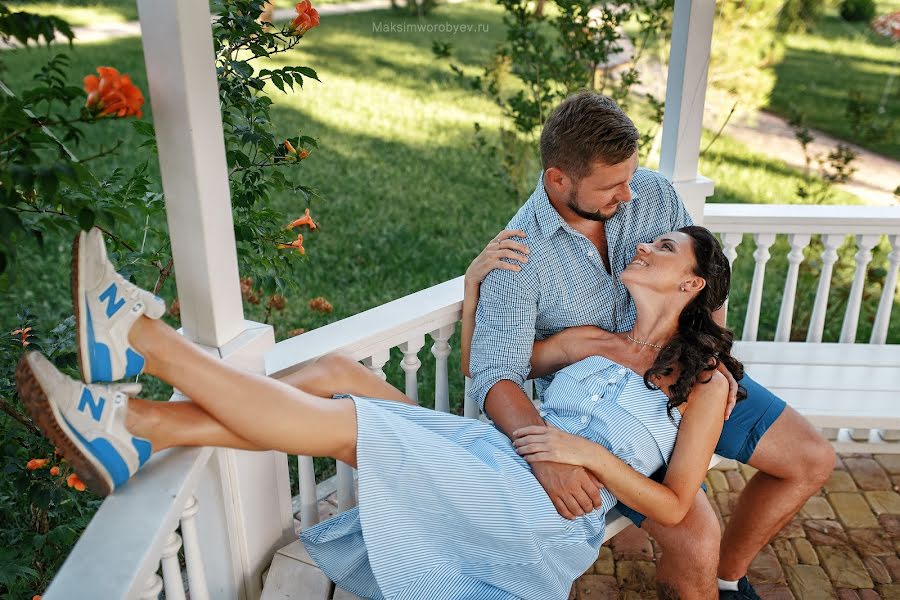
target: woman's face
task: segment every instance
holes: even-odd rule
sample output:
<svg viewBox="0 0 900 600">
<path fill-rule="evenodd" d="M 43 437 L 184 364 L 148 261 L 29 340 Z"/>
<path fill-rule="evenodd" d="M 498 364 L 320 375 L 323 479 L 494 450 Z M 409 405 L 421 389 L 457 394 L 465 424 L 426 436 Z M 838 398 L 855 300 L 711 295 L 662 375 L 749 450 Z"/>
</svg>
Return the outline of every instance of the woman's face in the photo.
<svg viewBox="0 0 900 600">
<path fill-rule="evenodd" d="M 684 291 L 698 291 L 702 288 L 703 280 L 694 274 L 695 260 L 692 238 L 687 234 L 675 231 L 661 235 L 651 243 L 643 243 L 638 245 L 633 259 L 623 272 L 621 278 L 633 295 L 639 289 L 654 290 L 661 293 L 680 293 Z"/>
</svg>

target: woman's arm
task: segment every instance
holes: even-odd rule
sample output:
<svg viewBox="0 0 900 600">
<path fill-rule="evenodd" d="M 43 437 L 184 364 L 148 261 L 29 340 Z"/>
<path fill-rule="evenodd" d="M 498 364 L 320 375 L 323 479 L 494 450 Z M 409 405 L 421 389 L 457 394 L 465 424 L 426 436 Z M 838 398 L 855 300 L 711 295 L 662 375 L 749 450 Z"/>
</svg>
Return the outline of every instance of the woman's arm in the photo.
<svg viewBox="0 0 900 600">
<path fill-rule="evenodd" d="M 475 326 L 475 317 L 480 291 L 480 286 L 485 277 L 493 270 L 498 268 L 516 271 L 522 270 L 519 264 L 502 261 L 503 258 L 527 263 L 528 247 L 509 238 L 515 237 L 526 238 L 526 232 L 519 230 L 504 230 L 497 235 L 472 262 L 465 272 L 464 295 L 462 318 L 461 347 L 461 370 L 466 377 L 470 376 L 470 349 Z"/>
<path fill-rule="evenodd" d="M 558 371 L 587 357 L 598 354 L 596 344 L 612 335 L 603 329 L 590 325 L 566 328 L 547 338 L 535 342 L 532 350 L 530 379 L 541 377 Z"/>
<path fill-rule="evenodd" d="M 660 484 L 639 473 L 600 445 L 580 437 L 551 428 L 538 426 L 528 427 L 514 433 L 517 450 L 529 463 L 547 461 L 581 465 L 588 469 L 623 503 L 665 526 L 674 526 L 681 522 L 689 510 L 708 469 L 710 460 L 721 433 L 728 393 L 728 382 L 720 373 L 714 372 L 709 383 L 696 383 L 689 397 L 688 407 L 681 421 L 677 439 L 664 482 Z"/>
</svg>

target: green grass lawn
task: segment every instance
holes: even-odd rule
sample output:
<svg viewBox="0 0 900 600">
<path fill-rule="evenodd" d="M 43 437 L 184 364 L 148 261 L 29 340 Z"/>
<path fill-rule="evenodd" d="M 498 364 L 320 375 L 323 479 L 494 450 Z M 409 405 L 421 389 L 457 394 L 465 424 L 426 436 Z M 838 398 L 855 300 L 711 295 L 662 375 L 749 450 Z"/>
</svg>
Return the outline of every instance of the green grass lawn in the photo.
<svg viewBox="0 0 900 600">
<path fill-rule="evenodd" d="M 776 82 L 767 108 L 786 117 L 797 111 L 804 114 L 809 125 L 841 139 L 847 140 L 896 159 L 900 159 L 900 54 L 897 43 L 875 34 L 866 23 L 844 22 L 832 8 L 810 32 L 791 34 L 786 37 L 784 57 L 774 68 Z M 860 92 L 866 101 L 882 107 L 885 112 L 878 117 L 886 121 L 894 120 L 893 133 L 880 139 L 860 136 L 852 127 L 845 114 L 849 91 Z M 900 3 L 896 0 L 878 2 L 880 15 L 900 8 Z"/>
<path fill-rule="evenodd" d="M 434 34 L 376 32 L 376 24 L 410 19 L 385 11 L 330 18 L 305 39 L 299 50 L 278 57 L 279 61 L 316 67 L 324 84 L 309 83 L 302 92 L 286 97 L 275 92 L 275 117 L 285 135 L 308 134 L 320 138 L 320 148 L 303 166 L 303 179 L 328 199 L 312 207 L 322 229 L 306 239 L 307 255 L 300 271 L 302 295 L 290 298 L 288 308 L 273 320 L 279 339 L 296 327 L 312 329 L 462 274 L 469 262 L 526 198 L 507 195 L 490 162 L 473 149 L 473 123 L 478 121 L 489 135 L 495 135 L 503 121 L 496 106 L 457 83 L 444 63 L 433 60 L 430 48 Z M 701 159 L 700 171 L 717 182 L 713 202 L 794 203 L 799 173 L 723 135 Z M 21 279 L 13 293 L 0 299 L 2 326 L 12 330 L 15 311 L 27 306 L 39 314 L 61 315 L 70 309 L 64 287 L 69 240 L 49 240 L 44 248 L 22 249 Z M 498 8 L 485 2 L 440 7 L 430 19 L 442 23 L 487 25 L 486 32 L 442 36 L 454 46 L 456 61 L 474 74 L 503 35 Z M 71 80 L 77 81 L 97 64 L 110 64 L 131 75 L 142 90 L 147 88 L 139 39 L 120 39 L 104 43 L 75 45 Z M 9 52 L 3 57 L 9 68 L 3 77 L 17 91 L 56 48 Z M 121 138 L 127 147 L 137 140 L 126 122 L 112 122 L 92 131 L 77 153 L 94 154 L 102 143 Z M 774 251 L 761 337 L 772 336 L 784 260 Z M 750 280 L 750 250 L 737 262 L 731 322 L 740 322 Z M 282 196 L 274 202 L 287 221 L 302 213 L 304 206 L 297 198 Z M 325 296 L 335 305 L 333 314 L 311 313 L 305 303 L 315 296 Z M 146 157 L 124 151 L 114 164 L 128 168 Z M 890 330 L 893 340 L 900 340 L 900 309 Z M 855 197 L 838 192 L 836 202 L 853 204 Z M 453 399 L 462 398 L 460 376 L 454 382 Z M 402 373 L 395 365 L 389 370 L 393 381 L 401 381 Z M 170 299 L 176 294 L 172 282 L 162 292 Z M 431 353 L 422 352 L 427 371 Z M 536 172 L 527 176 L 529 186 L 537 176 Z M 423 389 L 423 400 L 433 395 Z M 644 123 L 637 109 L 637 122 Z"/>
</svg>

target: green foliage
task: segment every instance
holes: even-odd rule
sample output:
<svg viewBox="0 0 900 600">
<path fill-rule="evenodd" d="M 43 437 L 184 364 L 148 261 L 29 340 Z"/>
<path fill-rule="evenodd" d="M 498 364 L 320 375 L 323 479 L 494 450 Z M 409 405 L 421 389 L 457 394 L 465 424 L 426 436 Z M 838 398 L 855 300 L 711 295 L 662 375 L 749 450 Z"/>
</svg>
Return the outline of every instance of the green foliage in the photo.
<svg viewBox="0 0 900 600">
<path fill-rule="evenodd" d="M 825 0 L 785 0 L 780 10 L 778 17 L 778 25 L 780 30 L 788 32 L 805 31 L 811 29 L 818 21 L 821 17 L 826 4 Z"/>
<path fill-rule="evenodd" d="M 874 18 L 876 11 L 876 5 L 874 0 L 842 0 L 839 6 L 839 14 L 844 20 L 853 22 L 858 21 L 862 21 L 867 22 Z"/>
<path fill-rule="evenodd" d="M 0 598 L 29 598 L 43 590 L 62 561 L 66 556 L 99 504 L 98 500 L 67 486 L 66 479 L 72 470 L 55 456 L 53 448 L 24 415 L 24 411 L 15 394 L 14 371 L 19 357 L 24 351 L 23 341 L 28 342 L 27 350 L 40 350 L 63 369 L 75 375 L 74 330 L 74 317 L 55 325 L 26 312 L 15 316 L 24 332 L 0 337 L 0 407 L 4 415 L 0 420 L 0 506 L 4 518 L 0 522 Z M 48 460 L 47 465 L 35 470 L 27 470 L 26 465 L 34 458 Z M 59 470 L 57 474 L 50 473 L 53 466 Z"/>
<path fill-rule="evenodd" d="M 83 87 L 70 84 L 70 53 L 56 51 L 17 95 L 4 86 L 0 94 L 0 291 L 10 296 L 23 288 L 18 266 L 24 260 L 19 248 L 46 250 L 66 245 L 76 231 L 96 226 L 108 232 L 112 257 L 123 275 L 161 294 L 174 268 L 165 226 L 163 193 L 154 169 L 156 145 L 153 126 L 148 121 L 132 120 L 139 158 L 131 169 L 109 168 L 124 151 L 121 142 L 103 144 L 91 157 L 76 154 L 86 137 L 100 138 L 116 116 L 102 116 L 101 106 L 87 107 Z M 284 226 L 302 213 L 301 207 L 287 216 L 270 208 L 272 192 L 295 195 L 305 206 L 317 193 L 299 182 L 301 164 L 317 146 L 315 138 L 295 132 L 287 137 L 277 133 L 270 117 L 271 92 L 289 93 L 317 75 L 312 68 L 296 64 L 275 69 L 255 69 L 254 62 L 295 48 L 302 39 L 286 29 L 274 32 L 257 22 L 264 2 L 254 0 L 222 0 L 214 4 L 219 16 L 213 27 L 239 262 L 242 273 L 255 278 L 255 292 L 266 318 L 285 307 L 284 297 L 274 291 L 297 288 L 293 271 L 300 253 L 289 245 L 297 234 Z M 26 310 L 16 316 L 14 335 L 0 335 L 0 513 L 0 597 L 29 597 L 43 590 L 100 502 L 65 485 L 71 468 L 56 459 L 52 450 L 25 413 L 14 388 L 14 369 L 23 348 L 38 350 L 76 377 L 72 317 L 56 323 L 52 315 L 35 316 Z M 61 19 L 11 12 L 0 3 L 0 40 L 15 39 L 22 43 L 53 39 L 57 33 L 72 39 L 70 27 Z M 46 274 L 46 281 L 31 281 L 27 287 L 62 293 L 56 269 Z M 33 458 L 50 460 L 50 464 L 30 471 L 25 465 Z M 24 305 L 6 297 L 6 304 Z"/>
</svg>

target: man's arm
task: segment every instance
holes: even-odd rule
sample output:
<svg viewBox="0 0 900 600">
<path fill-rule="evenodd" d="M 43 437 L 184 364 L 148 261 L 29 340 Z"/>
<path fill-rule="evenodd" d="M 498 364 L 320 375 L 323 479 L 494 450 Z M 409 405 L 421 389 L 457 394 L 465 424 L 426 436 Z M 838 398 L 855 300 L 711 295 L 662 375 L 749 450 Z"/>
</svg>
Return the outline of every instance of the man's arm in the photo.
<svg viewBox="0 0 900 600">
<path fill-rule="evenodd" d="M 475 400 L 492 419 L 498 428 L 508 436 L 517 429 L 528 425 L 543 424 L 543 420 L 523 391 L 524 383 L 529 374 L 532 349 L 534 343 L 538 296 L 531 262 L 519 272 L 500 270 L 492 271 L 481 285 L 471 349 L 470 368 L 472 375 L 472 393 Z M 582 467 L 548 463 L 533 469 L 534 474 L 561 515 L 571 519 L 591 511 L 601 505 L 599 480 Z"/>
</svg>

